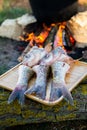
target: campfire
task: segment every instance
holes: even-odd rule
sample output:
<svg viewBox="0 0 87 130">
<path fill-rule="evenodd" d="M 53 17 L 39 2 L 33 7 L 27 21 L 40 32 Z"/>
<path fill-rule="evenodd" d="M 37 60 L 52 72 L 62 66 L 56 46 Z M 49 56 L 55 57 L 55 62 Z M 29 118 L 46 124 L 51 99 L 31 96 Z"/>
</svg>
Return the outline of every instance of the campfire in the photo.
<svg viewBox="0 0 87 130">
<path fill-rule="evenodd" d="M 79 48 L 81 47 L 76 46 L 77 41 L 76 41 L 67 25 L 67 22 L 58 22 L 49 24 L 36 22 L 34 23 L 28 24 L 24 29 L 22 34 L 19 38 L 21 42 L 21 47 L 23 44 L 24 48 L 22 49 L 23 52 L 21 56 L 19 57 L 19 61 L 21 61 L 26 53 L 34 46 L 38 46 L 39 48 L 43 48 L 48 44 L 50 43 L 52 47 L 53 46 L 61 46 L 69 55 L 75 59 L 78 59 L 83 57 L 85 60 L 84 53 L 86 56 L 86 53 L 87 47 Z M 53 42 L 56 40 L 54 39 L 58 39 L 56 41 L 58 42 Z M 27 46 L 26 48 L 24 47 Z M 20 48 L 19 50 L 21 50 Z M 24 52 L 23 50 L 24 49 Z"/>
<path fill-rule="evenodd" d="M 23 43 L 27 44 L 27 49 L 26 53 L 28 52 L 28 48 L 30 48 L 34 46 L 38 46 L 40 48 L 44 48 L 49 42 L 51 45 L 52 46 L 60 46 L 69 53 L 74 49 L 75 45 L 76 42 L 68 28 L 66 24 L 66 22 L 54 23 L 48 25 L 44 23 L 42 24 L 40 24 L 36 22 L 36 23 L 29 24 L 29 25 L 25 27 L 25 28 L 23 33 L 24 34 L 19 37 L 20 38 L 21 44 L 25 44 Z"/>
</svg>

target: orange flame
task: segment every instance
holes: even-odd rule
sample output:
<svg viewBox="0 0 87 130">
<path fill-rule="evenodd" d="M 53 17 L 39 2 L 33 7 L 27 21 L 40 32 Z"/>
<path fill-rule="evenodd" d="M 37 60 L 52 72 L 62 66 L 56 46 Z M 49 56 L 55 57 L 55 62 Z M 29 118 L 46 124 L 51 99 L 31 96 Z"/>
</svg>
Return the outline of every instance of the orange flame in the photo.
<svg viewBox="0 0 87 130">
<path fill-rule="evenodd" d="M 64 23 L 60 23 L 58 30 L 55 37 L 54 43 L 54 47 L 60 46 L 63 47 L 64 50 L 63 39 L 63 35 L 62 37 L 63 33 L 62 33 L 65 28 L 65 21 Z"/>
<path fill-rule="evenodd" d="M 49 34 L 49 32 L 50 32 L 52 27 L 56 26 L 57 25 L 53 23 L 49 26 L 51 27 L 49 27 L 44 24 L 43 25 L 43 30 L 42 31 L 38 36 L 33 33 L 33 32 L 29 34 L 30 33 L 26 33 L 24 37 L 20 36 L 20 40 L 27 42 L 29 42 L 29 45 L 32 46 L 36 45 L 41 48 L 42 48 L 45 41 Z M 54 43 L 54 47 L 60 46 L 64 49 L 65 49 L 64 45 L 63 41 L 64 43 L 63 38 L 63 31 L 66 27 L 66 22 L 60 22 L 62 23 L 57 23 L 58 28 L 57 32 L 55 36 Z M 72 44 L 73 46 L 75 42 L 75 41 L 73 37 L 71 36 L 73 35 L 69 35 L 69 39 Z"/>
<path fill-rule="evenodd" d="M 30 46 L 33 46 L 33 41 L 37 46 L 42 47 L 43 47 L 43 44 L 46 39 L 48 36 L 51 29 L 51 27 L 47 27 L 44 23 L 43 25 L 43 29 L 44 28 L 42 32 L 37 36 L 32 32 L 33 33 L 28 34 L 27 33 L 25 38 L 21 36 L 20 37 L 19 36 L 20 40 L 27 42 L 29 42 Z M 53 26 L 53 25 L 52 24 L 52 26 Z"/>
</svg>

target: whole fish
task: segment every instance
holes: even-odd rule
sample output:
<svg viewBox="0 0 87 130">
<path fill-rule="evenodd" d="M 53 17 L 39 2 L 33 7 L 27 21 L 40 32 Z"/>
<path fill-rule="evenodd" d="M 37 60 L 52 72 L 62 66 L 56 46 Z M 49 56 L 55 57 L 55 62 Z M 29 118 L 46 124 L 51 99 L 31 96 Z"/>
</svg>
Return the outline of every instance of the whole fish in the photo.
<svg viewBox="0 0 87 130">
<path fill-rule="evenodd" d="M 9 104 L 15 100 L 17 98 L 19 102 L 21 105 L 24 104 L 24 100 L 25 98 L 24 93 L 26 90 L 28 86 L 28 82 L 31 78 L 33 76 L 34 72 L 31 68 L 24 65 L 20 65 L 19 67 L 18 74 L 18 79 L 15 89 L 14 89 L 9 97 L 8 102 Z"/>
<path fill-rule="evenodd" d="M 65 80 L 66 73 L 69 71 L 70 67 L 70 65 L 65 62 L 59 61 L 54 62 L 51 66 L 52 67 L 53 79 L 51 85 L 51 87 L 50 100 L 53 101 L 57 100 L 59 97 L 63 95 L 64 98 L 68 101 L 69 101 L 70 104 L 73 105 L 73 100 L 72 96 L 67 87 Z"/>
<path fill-rule="evenodd" d="M 51 84 L 51 89 L 50 100 L 52 100 L 53 101 L 57 99 L 62 95 L 68 100 L 69 100 L 70 103 L 73 104 L 73 99 L 69 91 L 66 86 L 65 80 L 65 76 L 67 72 L 71 66 L 74 62 L 74 60 L 66 54 L 66 52 L 60 47 L 55 48 L 52 52 L 51 52 L 45 56 L 42 60 L 40 64 L 43 65 L 47 66 L 51 66 L 53 74 L 53 80 Z"/>
<path fill-rule="evenodd" d="M 45 99 L 46 93 L 47 79 L 47 78 L 49 67 L 48 67 L 41 65 L 37 65 L 32 68 L 33 70 L 36 74 L 36 79 L 35 84 L 26 91 L 25 94 L 28 94 L 26 93 L 30 94 L 34 93 L 38 96 L 40 97 L 38 98 Z"/>
</svg>

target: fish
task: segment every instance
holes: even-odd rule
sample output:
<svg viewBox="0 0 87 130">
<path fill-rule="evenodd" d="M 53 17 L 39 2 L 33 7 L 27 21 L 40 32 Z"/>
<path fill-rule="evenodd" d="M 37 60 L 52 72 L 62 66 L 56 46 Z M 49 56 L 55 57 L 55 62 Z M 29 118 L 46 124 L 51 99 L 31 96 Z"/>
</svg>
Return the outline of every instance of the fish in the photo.
<svg viewBox="0 0 87 130">
<path fill-rule="evenodd" d="M 73 104 L 73 99 L 71 94 L 67 88 L 67 86 L 65 82 L 65 78 L 66 74 L 72 65 L 73 65 L 74 61 L 71 57 L 67 55 L 66 51 L 61 47 L 56 47 L 56 48 L 46 55 L 42 60 L 40 64 L 46 66 L 51 66 L 53 75 L 53 79 L 51 83 L 51 88 L 50 101 L 52 101 L 56 100 L 61 96 L 63 95 L 64 98 L 68 100 L 66 101 L 69 101 L 70 104 Z"/>
<path fill-rule="evenodd" d="M 52 50 L 47 47 L 50 45 L 48 45 L 44 48 L 40 48 L 36 46 L 33 46 L 29 52 L 25 55 L 23 60 L 22 63 L 27 66 L 32 67 L 38 64 L 39 64 L 40 60 L 50 52 L 48 51 L 50 51 Z"/>
<path fill-rule="evenodd" d="M 24 65 L 20 65 L 18 69 L 18 78 L 15 89 L 13 90 L 8 99 L 8 104 L 9 104 L 15 100 L 17 98 L 19 102 L 19 104 L 23 105 L 24 103 L 25 98 L 24 93 L 26 90 L 28 86 L 28 83 L 31 78 L 34 74 L 34 72 L 31 68 Z"/>
<path fill-rule="evenodd" d="M 49 53 L 50 50 L 51 52 L 51 48 L 49 48 L 50 44 L 49 44 L 44 48 L 39 48 L 36 46 L 32 47 L 30 51 L 25 55 L 23 61 L 22 60 L 22 65 L 19 66 L 18 74 L 19 76 L 18 75 L 18 80 L 15 88 L 10 95 L 8 99 L 8 104 L 9 104 L 15 100 L 17 98 L 19 102 L 19 104 L 22 104 L 20 105 L 24 104 L 25 97 L 24 94 L 28 86 L 28 82 L 32 76 L 33 74 L 34 76 L 34 71 L 32 69 L 33 66 L 37 65 L 42 58 L 48 53 Z"/>
<path fill-rule="evenodd" d="M 26 94 L 30 94 L 34 93 L 40 98 L 44 100 L 45 100 L 46 92 L 47 81 L 47 77 L 49 69 L 49 68 L 50 67 L 41 65 L 37 65 L 32 68 L 33 70 L 36 74 L 36 79 L 34 85 L 29 88 L 25 93 Z"/>
<path fill-rule="evenodd" d="M 70 69 L 70 65 L 68 63 L 61 61 L 57 61 L 55 62 L 51 65 L 52 69 L 53 77 L 51 84 L 51 90 L 50 97 L 50 101 L 54 101 L 61 97 L 61 96 L 65 97 L 63 98 L 67 100 L 66 101 L 70 103 L 72 106 L 73 104 L 73 98 L 67 87 L 65 80 L 66 74 L 69 70 Z"/>
</svg>

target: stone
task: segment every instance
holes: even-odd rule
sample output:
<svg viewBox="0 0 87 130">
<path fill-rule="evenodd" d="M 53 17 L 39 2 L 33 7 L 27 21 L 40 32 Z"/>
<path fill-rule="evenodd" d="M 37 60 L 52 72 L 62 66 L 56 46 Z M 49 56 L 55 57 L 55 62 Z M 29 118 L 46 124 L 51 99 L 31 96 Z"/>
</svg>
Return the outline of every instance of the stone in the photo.
<svg viewBox="0 0 87 130">
<path fill-rule="evenodd" d="M 17 40 L 19 40 L 19 36 L 20 36 L 23 30 L 21 26 L 17 24 L 16 19 L 8 19 L 4 21 L 0 27 L 0 36 L 9 38 Z"/>
<path fill-rule="evenodd" d="M 87 11 L 83 11 L 85 12 L 80 12 L 74 16 L 72 17 L 71 18 L 68 22 L 67 20 L 67 26 L 71 32 L 77 43 L 76 46 L 79 47 L 83 47 L 87 46 Z"/>
<path fill-rule="evenodd" d="M 36 22 L 36 18 L 32 15 L 27 14 L 23 15 L 23 16 L 16 19 L 18 24 L 22 26 L 23 28 L 29 24 L 32 23 Z"/>
<path fill-rule="evenodd" d="M 1 24 L 0 29 L 0 35 L 1 37 L 5 37 L 16 40 L 19 40 L 19 36 L 22 35 L 24 27 L 29 24 L 37 21 L 36 20 L 34 17 L 34 16 L 27 14 L 24 15 L 18 18 L 14 19 L 7 19 Z"/>
</svg>

